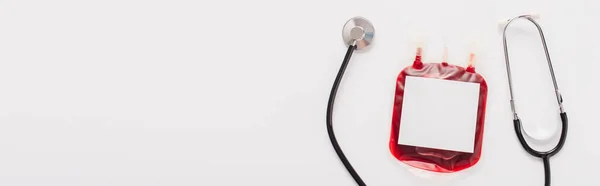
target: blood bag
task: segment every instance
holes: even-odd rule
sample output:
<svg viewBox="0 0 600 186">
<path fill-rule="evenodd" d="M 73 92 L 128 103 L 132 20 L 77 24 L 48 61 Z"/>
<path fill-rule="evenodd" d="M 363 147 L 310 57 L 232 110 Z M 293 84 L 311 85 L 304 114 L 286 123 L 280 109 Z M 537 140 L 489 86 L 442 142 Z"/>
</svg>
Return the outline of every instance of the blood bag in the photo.
<svg viewBox="0 0 600 186">
<path fill-rule="evenodd" d="M 471 167 L 477 163 L 481 155 L 487 92 L 487 85 L 483 77 L 475 72 L 473 65 L 474 54 L 471 54 L 469 66 L 465 68 L 447 63 L 445 59 L 440 63 L 422 63 L 421 51 L 419 47 L 414 63 L 401 71 L 397 78 L 392 120 L 391 124 L 390 149 L 393 156 L 402 162 L 416 168 L 437 172 L 455 172 Z"/>
</svg>

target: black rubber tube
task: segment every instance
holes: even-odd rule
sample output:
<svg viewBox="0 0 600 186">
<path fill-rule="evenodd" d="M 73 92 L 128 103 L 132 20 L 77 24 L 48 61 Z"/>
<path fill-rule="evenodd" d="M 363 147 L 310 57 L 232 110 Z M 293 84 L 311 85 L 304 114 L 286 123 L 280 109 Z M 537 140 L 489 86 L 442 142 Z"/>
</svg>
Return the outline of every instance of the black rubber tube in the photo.
<svg viewBox="0 0 600 186">
<path fill-rule="evenodd" d="M 355 45 L 348 46 L 348 48 L 341 66 L 334 82 L 330 93 L 327 107 L 326 122 L 329 138 L 336 153 L 343 164 L 352 177 L 359 186 L 367 186 L 358 174 L 354 169 L 344 154 L 338 143 L 334 133 L 332 121 L 333 109 L 336 96 L 338 88 L 344 74 L 345 70 L 347 67 L 350 59 L 356 47 Z"/>
<path fill-rule="evenodd" d="M 513 122 L 515 131 L 519 141 L 525 150 L 527 152 L 531 155 L 542 159 L 544 167 L 544 174 L 545 186 L 551 186 L 551 177 L 550 164 L 549 159 L 560 151 L 563 147 L 566 141 L 567 134 L 568 130 L 568 119 L 567 114 L 564 112 L 560 114 L 562 124 L 561 135 L 559 141 L 556 146 L 552 149 L 548 151 L 544 152 L 537 151 L 530 147 L 527 143 L 523 135 L 521 123 L 520 119 L 514 119 Z"/>
<path fill-rule="evenodd" d="M 545 184 L 543 185 L 547 186 L 550 186 L 551 184 L 551 177 L 550 166 L 549 157 L 547 156 L 542 158 L 544 166 L 544 170 Z"/>
</svg>

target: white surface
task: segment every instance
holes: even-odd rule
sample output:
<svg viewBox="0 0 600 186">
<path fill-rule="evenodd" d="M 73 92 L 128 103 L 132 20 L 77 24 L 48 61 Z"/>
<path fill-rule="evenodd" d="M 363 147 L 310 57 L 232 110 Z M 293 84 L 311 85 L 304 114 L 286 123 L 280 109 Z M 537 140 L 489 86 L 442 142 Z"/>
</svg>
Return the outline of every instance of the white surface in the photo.
<svg viewBox="0 0 600 186">
<path fill-rule="evenodd" d="M 403 97 L 398 144 L 447 150 L 472 153 L 474 149 L 474 144 L 480 85 L 477 83 L 471 83 L 419 77 L 407 76 L 405 82 L 405 88 Z"/>
<path fill-rule="evenodd" d="M 553 186 L 597 186 L 596 170 L 600 164 L 594 157 L 600 157 L 597 108 L 600 104 L 598 82 L 600 29 L 598 25 L 600 1 L 590 0 L 556 1 L 483 0 L 361 1 L 316 1 L 234 0 L 224 1 L 160 0 L 153 1 L 133 0 L 76 1 L 72 0 L 2 0 L 0 4 L 0 185 L 21 186 L 44 186 L 219 185 L 303 186 L 307 185 L 342 186 L 354 184 L 333 151 L 325 129 L 325 111 L 329 92 L 345 51 L 340 32 L 345 20 L 358 15 L 368 18 L 376 27 L 376 41 L 369 52 L 354 54 L 338 93 L 334 117 L 337 138 L 348 157 L 369 186 L 391 185 L 416 186 L 530 186 L 543 185 L 543 162 L 526 154 L 515 137 L 510 113 L 506 75 L 497 21 L 523 13 L 535 12 L 540 14 L 570 121 L 569 136 L 563 150 L 551 159 Z M 477 71 L 486 78 L 489 89 L 482 158 L 476 166 L 464 172 L 464 176 L 451 179 L 449 174 L 424 178 L 416 176 L 391 156 L 388 147 L 396 77 L 403 67 L 411 64 L 415 50 L 411 43 L 415 35 L 425 35 L 425 61 L 441 59 L 444 43 L 448 45 L 450 64 L 466 65 L 468 40 L 479 40 Z M 559 119 L 548 71 L 535 29 L 521 20 L 510 31 L 517 108 L 527 130 L 538 130 L 538 126 L 556 129 Z M 534 145 L 536 149 L 550 148 L 555 142 Z"/>
</svg>

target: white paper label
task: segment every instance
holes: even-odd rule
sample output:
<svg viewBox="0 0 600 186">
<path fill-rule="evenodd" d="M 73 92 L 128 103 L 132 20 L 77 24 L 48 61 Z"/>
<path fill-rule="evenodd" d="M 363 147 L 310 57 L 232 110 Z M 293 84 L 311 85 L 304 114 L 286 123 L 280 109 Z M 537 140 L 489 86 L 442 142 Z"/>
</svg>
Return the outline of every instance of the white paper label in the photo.
<svg viewBox="0 0 600 186">
<path fill-rule="evenodd" d="M 402 106 L 398 144 L 439 149 L 472 153 L 474 150 L 474 145 L 475 137 L 480 85 L 479 83 L 473 83 L 438 79 L 406 76 L 405 87 Z"/>
</svg>

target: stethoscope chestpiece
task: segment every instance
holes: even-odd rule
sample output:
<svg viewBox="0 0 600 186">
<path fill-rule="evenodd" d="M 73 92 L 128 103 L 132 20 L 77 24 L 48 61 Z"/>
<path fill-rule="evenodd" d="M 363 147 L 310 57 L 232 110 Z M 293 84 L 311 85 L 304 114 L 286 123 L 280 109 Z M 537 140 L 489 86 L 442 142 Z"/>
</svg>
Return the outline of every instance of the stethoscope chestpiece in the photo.
<svg viewBox="0 0 600 186">
<path fill-rule="evenodd" d="M 347 51 L 342 62 L 342 64 L 334 81 L 329 97 L 326 114 L 326 123 L 328 135 L 334 149 L 339 158 L 351 176 L 359 186 L 364 186 L 366 185 L 346 157 L 338 143 L 333 130 L 333 109 L 336 95 L 344 73 L 348 65 L 352 55 L 355 50 L 363 50 L 372 44 L 374 36 L 374 27 L 369 21 L 361 17 L 354 17 L 347 21 L 343 27 L 342 32 L 343 40 L 347 47 Z"/>
<path fill-rule="evenodd" d="M 372 24 L 366 19 L 362 17 L 354 17 L 347 21 L 343 28 L 342 33 L 343 38 L 344 42 L 347 46 L 355 45 L 357 50 L 361 50 L 366 48 L 372 44 L 374 37 L 374 28 Z"/>
</svg>

